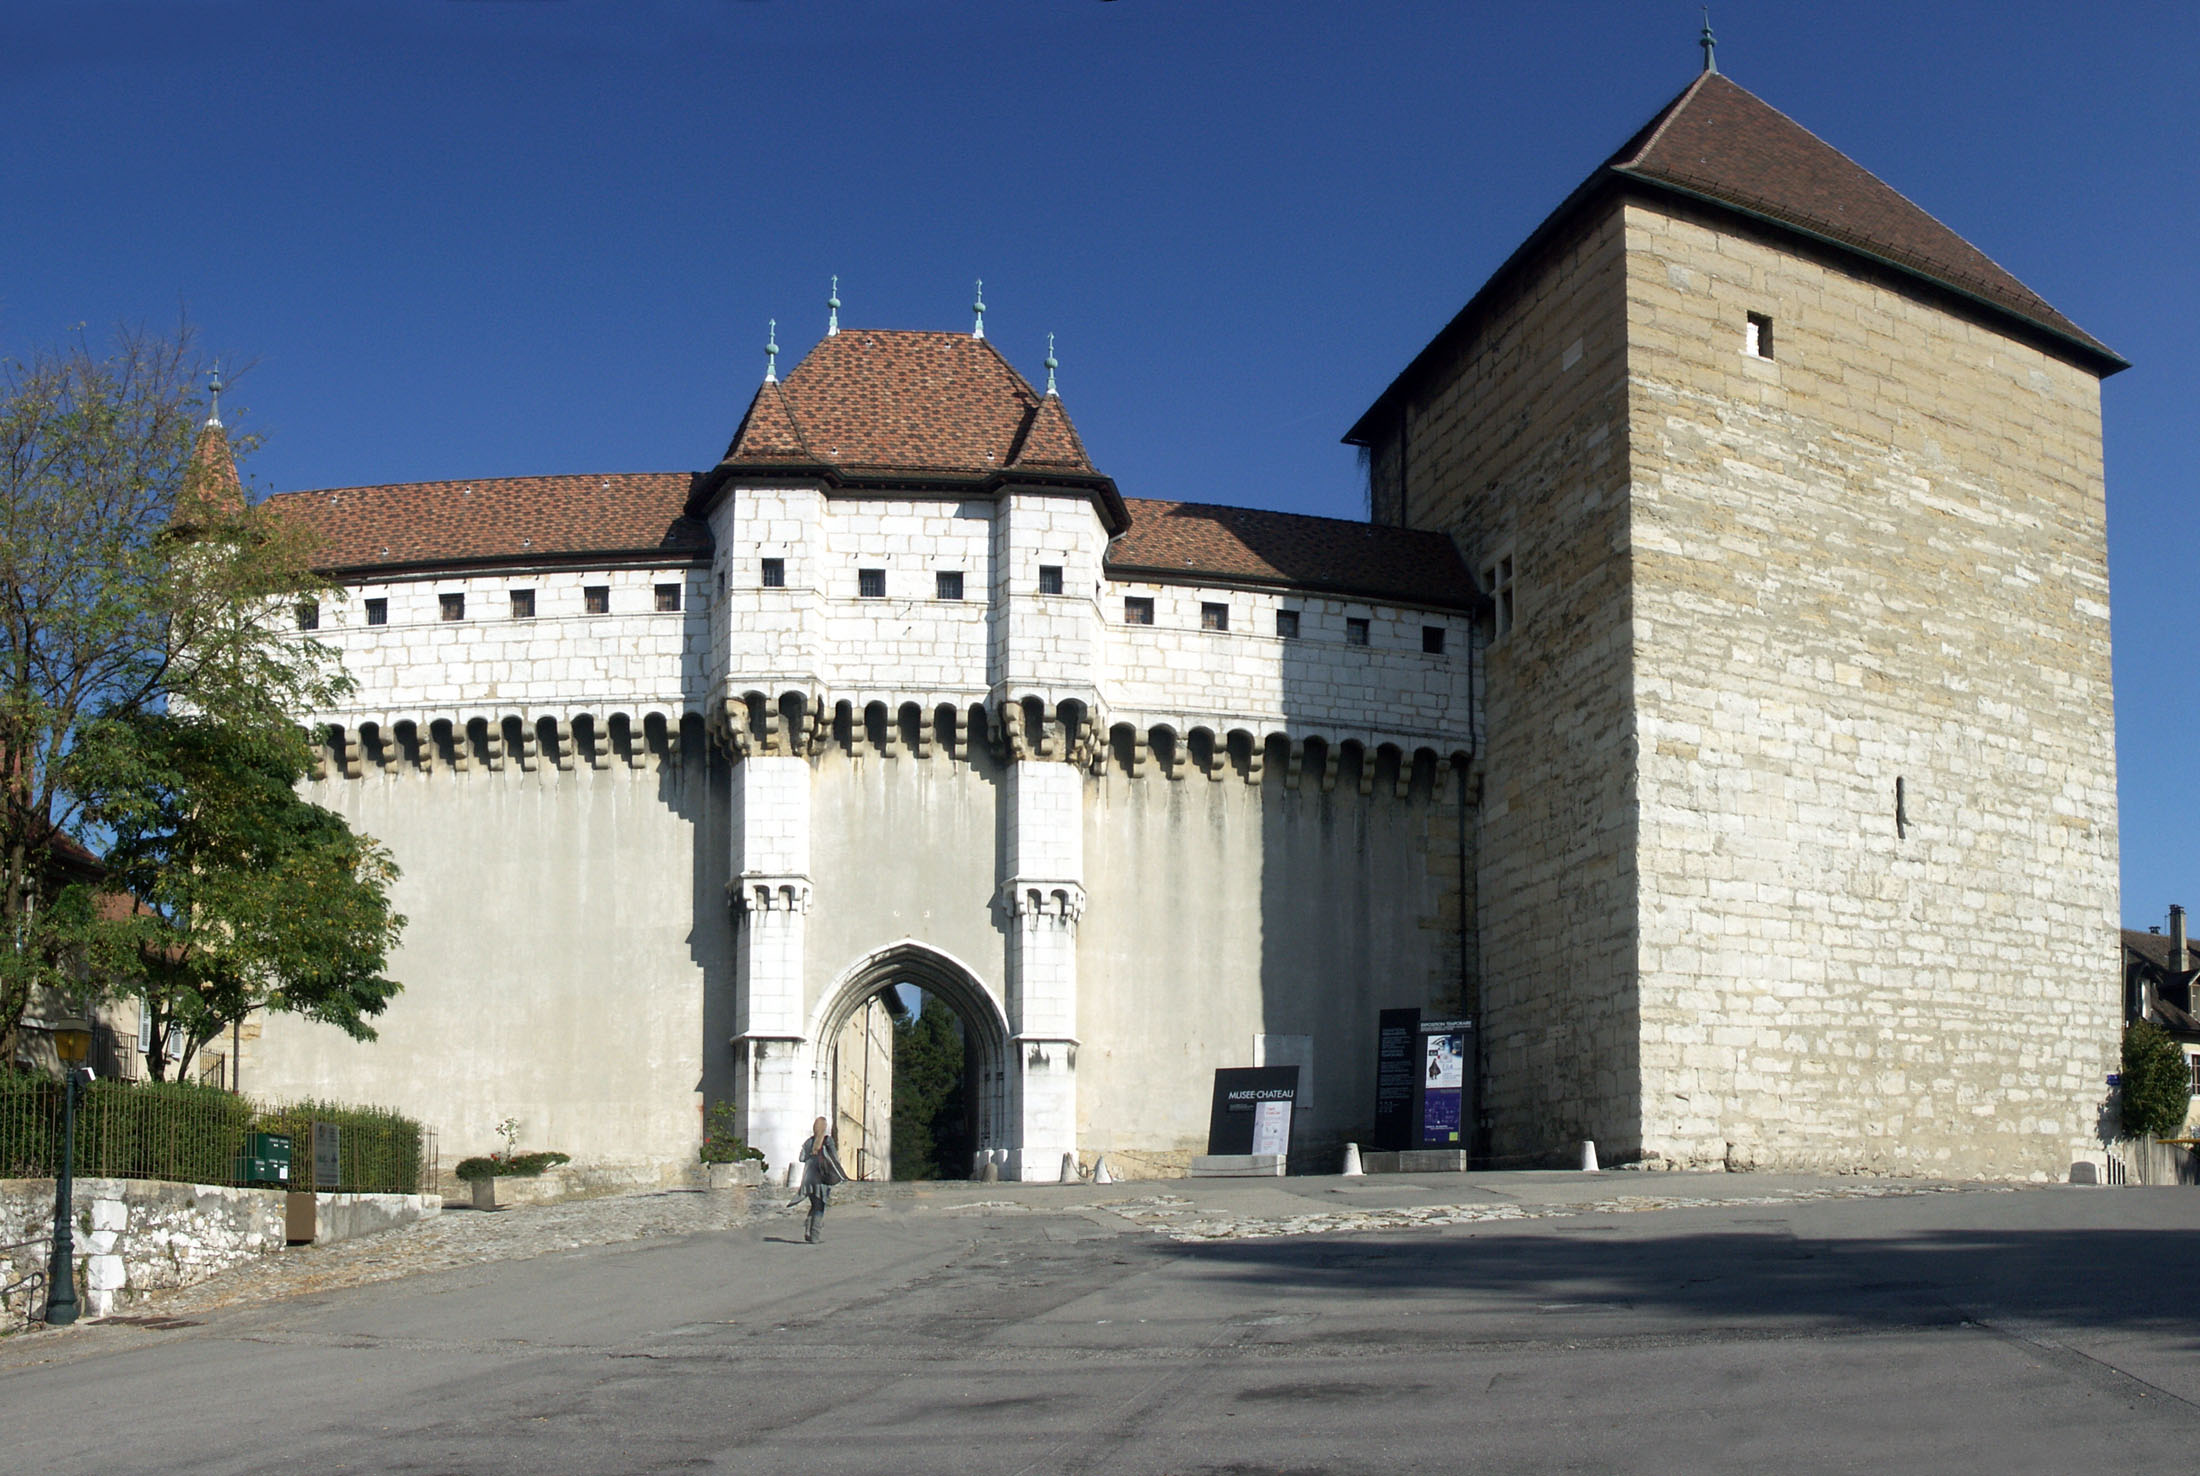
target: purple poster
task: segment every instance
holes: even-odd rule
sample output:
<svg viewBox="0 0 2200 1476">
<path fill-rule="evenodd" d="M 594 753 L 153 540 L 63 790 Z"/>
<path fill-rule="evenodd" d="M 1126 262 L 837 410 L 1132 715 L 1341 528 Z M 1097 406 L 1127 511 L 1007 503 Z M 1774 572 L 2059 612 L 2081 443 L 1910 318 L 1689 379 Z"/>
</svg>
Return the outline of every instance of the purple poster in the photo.
<svg viewBox="0 0 2200 1476">
<path fill-rule="evenodd" d="M 1423 1104 L 1421 1141 L 1425 1145 L 1456 1144 L 1460 1141 L 1464 1081 L 1463 1036 L 1448 1033 L 1424 1035 Z"/>
</svg>

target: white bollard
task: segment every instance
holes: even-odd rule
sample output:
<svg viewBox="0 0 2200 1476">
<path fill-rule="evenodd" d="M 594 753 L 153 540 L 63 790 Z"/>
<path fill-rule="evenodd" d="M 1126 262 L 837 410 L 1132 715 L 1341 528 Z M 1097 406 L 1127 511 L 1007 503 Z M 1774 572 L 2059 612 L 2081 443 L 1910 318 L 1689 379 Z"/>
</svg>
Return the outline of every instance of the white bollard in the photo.
<svg viewBox="0 0 2200 1476">
<path fill-rule="evenodd" d="M 1063 1184 L 1075 1184 L 1083 1182 L 1075 1152 L 1064 1152 L 1059 1181 Z"/>
<path fill-rule="evenodd" d="M 1596 1173 L 1600 1171 L 1596 1149 L 1593 1140 L 1582 1140 L 1582 1151 L 1581 1172 Z"/>
<path fill-rule="evenodd" d="M 1352 1177 L 1365 1176 L 1359 1148 L 1356 1142 L 1348 1142 L 1345 1149 L 1342 1172 L 1343 1176 Z"/>
<path fill-rule="evenodd" d="M 1095 1185 L 1107 1185 L 1116 1182 L 1108 1168 L 1104 1154 L 1096 1159 L 1092 1180 Z"/>
</svg>

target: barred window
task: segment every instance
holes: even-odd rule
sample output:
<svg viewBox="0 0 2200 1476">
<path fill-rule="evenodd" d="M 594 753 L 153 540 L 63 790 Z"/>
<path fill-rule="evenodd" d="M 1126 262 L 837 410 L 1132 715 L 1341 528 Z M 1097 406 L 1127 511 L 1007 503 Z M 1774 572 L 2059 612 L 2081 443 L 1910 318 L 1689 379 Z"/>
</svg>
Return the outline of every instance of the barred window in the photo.
<svg viewBox="0 0 2200 1476">
<path fill-rule="evenodd" d="M 677 583 L 663 583 L 655 585 L 654 589 L 656 610 L 661 613 L 671 613 L 680 611 L 682 604 L 682 586 Z"/>
<path fill-rule="evenodd" d="M 1367 646 L 1370 642 L 1370 622 L 1368 618 L 1350 617 L 1346 621 L 1346 644 L 1356 646 Z"/>
<path fill-rule="evenodd" d="M 886 581 L 885 570 L 881 569 L 859 569 L 859 582 L 858 597 L 866 599 L 883 599 L 886 594 Z"/>
<path fill-rule="evenodd" d="M 1297 639 L 1300 634 L 1300 612 L 1286 609 L 1278 611 L 1276 617 L 1276 636 L 1286 639 Z"/>
<path fill-rule="evenodd" d="M 365 599 L 366 623 L 370 626 L 379 626 L 388 624 L 388 603 L 386 598 L 379 597 Z"/>
<path fill-rule="evenodd" d="M 299 602 L 296 607 L 297 628 L 302 631 L 310 631 L 317 630 L 319 626 L 319 607 L 317 601 L 308 599 Z"/>
<path fill-rule="evenodd" d="M 1049 595 L 1058 595 L 1063 593 L 1063 568 L 1059 566 L 1051 566 L 1041 565 L 1039 571 L 1039 593 Z"/>
<path fill-rule="evenodd" d="M 963 599 L 963 575 L 961 571 L 936 571 L 936 595 L 938 599 L 958 601 Z"/>
<path fill-rule="evenodd" d="M 584 604 L 585 614 L 608 614 L 610 606 L 609 586 L 601 585 L 584 586 Z"/>
<path fill-rule="evenodd" d="M 1155 621 L 1155 603 L 1151 597 L 1125 597 L 1124 602 L 1124 624 L 1152 626 Z"/>
<path fill-rule="evenodd" d="M 1203 629 L 1213 631 L 1227 631 L 1229 627 L 1229 606 L 1225 603 L 1203 602 L 1201 606 L 1201 624 Z"/>
<path fill-rule="evenodd" d="M 535 590 L 531 589 L 514 589 L 509 592 L 511 618 L 526 619 L 533 618 L 535 614 Z"/>
<path fill-rule="evenodd" d="M 761 586 L 767 588 L 779 588 L 785 586 L 785 561 L 781 558 L 763 558 L 761 562 Z"/>
<path fill-rule="evenodd" d="M 447 622 L 463 620 L 465 612 L 465 595 L 460 592 L 444 592 L 439 595 L 439 605 L 440 619 Z"/>
</svg>

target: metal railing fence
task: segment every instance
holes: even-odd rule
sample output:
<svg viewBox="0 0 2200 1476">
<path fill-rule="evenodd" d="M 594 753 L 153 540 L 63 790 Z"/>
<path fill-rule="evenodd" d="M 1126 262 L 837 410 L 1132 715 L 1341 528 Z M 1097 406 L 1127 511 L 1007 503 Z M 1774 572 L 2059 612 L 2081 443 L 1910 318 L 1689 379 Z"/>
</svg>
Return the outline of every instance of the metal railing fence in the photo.
<svg viewBox="0 0 2200 1476">
<path fill-rule="evenodd" d="M 251 1132 L 281 1133 L 293 1140 L 291 1184 L 298 1189 L 313 1187 L 312 1123 L 330 1123 L 340 1128 L 339 1182 L 316 1187 L 351 1192 L 422 1193 L 424 1174 L 432 1173 L 421 1124 L 394 1111 L 321 1102 L 264 1103 L 201 1083 L 94 1081 L 79 1088 L 73 1172 L 80 1177 L 147 1179 L 226 1185 L 241 1184 L 239 1161 Z M 53 1178 L 59 1171 L 64 1134 L 63 1087 L 59 1079 L 0 1072 L 0 1177 Z"/>
</svg>

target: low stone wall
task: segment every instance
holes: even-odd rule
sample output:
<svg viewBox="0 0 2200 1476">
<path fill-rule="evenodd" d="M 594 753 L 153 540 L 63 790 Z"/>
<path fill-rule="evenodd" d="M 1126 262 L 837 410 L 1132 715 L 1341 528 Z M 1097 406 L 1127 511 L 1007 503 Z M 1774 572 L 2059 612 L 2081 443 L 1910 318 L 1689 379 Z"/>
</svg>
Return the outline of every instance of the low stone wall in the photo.
<svg viewBox="0 0 2200 1476">
<path fill-rule="evenodd" d="M 109 1315 L 155 1291 L 196 1284 L 242 1262 L 284 1249 L 287 1191 L 139 1180 L 77 1179 L 72 1187 L 77 1290 L 86 1316 Z M 49 1257 L 55 1184 L 47 1179 L 0 1179 L 0 1286 L 12 1286 L 45 1269 Z M 316 1236 L 322 1240 L 346 1239 L 439 1213 L 441 1200 L 432 1195 L 323 1194 L 316 1196 Z M 18 1325 L 43 1311 L 47 1292 L 42 1282 L 0 1297 L 0 1319 Z"/>
</svg>

